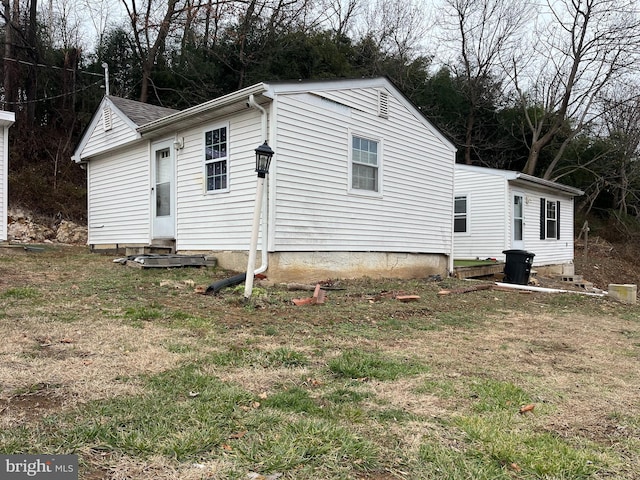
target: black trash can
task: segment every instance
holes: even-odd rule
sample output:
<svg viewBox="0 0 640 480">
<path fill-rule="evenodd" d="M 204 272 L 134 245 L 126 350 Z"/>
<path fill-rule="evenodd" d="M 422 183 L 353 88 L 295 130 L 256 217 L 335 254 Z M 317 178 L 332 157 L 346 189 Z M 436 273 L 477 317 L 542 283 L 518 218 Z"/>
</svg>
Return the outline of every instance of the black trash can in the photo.
<svg viewBox="0 0 640 480">
<path fill-rule="evenodd" d="M 506 255 L 504 274 L 504 282 L 508 283 L 524 285 L 528 284 L 532 264 L 535 254 L 524 250 L 506 250 L 502 252 Z"/>
</svg>

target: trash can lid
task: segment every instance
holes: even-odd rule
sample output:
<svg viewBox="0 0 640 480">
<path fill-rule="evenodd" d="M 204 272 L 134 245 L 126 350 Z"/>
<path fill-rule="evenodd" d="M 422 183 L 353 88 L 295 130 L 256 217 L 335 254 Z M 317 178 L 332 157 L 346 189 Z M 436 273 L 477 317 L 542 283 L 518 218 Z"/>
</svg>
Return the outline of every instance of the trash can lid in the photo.
<svg viewBox="0 0 640 480">
<path fill-rule="evenodd" d="M 506 254 L 522 255 L 529 256 L 535 256 L 535 254 L 531 252 L 524 250 L 514 249 L 510 249 L 512 250 L 505 250 L 501 253 Z"/>
</svg>

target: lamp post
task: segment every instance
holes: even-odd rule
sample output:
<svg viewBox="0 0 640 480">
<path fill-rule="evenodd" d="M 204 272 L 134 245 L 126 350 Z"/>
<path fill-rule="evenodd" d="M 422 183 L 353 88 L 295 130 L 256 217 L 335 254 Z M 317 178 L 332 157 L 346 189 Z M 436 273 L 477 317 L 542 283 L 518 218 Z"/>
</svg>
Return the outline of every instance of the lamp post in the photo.
<svg viewBox="0 0 640 480">
<path fill-rule="evenodd" d="M 250 299 L 252 292 L 259 230 L 261 209 L 265 178 L 268 173 L 271 160 L 274 154 L 274 152 L 265 141 L 264 143 L 255 149 L 256 161 L 257 182 L 256 193 L 251 240 L 246 274 L 244 300 L 246 301 Z M 263 231 L 263 236 L 267 233 Z"/>
</svg>

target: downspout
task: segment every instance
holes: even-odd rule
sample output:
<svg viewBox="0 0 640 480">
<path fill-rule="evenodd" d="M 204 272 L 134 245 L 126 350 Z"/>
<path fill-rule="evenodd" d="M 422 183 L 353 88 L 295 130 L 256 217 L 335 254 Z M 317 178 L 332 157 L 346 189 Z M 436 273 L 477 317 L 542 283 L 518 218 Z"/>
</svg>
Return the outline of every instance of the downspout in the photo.
<svg viewBox="0 0 640 480">
<path fill-rule="evenodd" d="M 454 259 L 455 251 L 455 199 L 456 195 L 455 188 L 455 160 L 454 158 L 453 173 L 453 184 L 451 200 L 451 205 L 450 203 L 452 209 L 450 213 L 451 222 L 450 225 L 450 253 L 448 261 L 448 276 L 455 276 L 455 257 Z M 469 218 L 469 214 L 467 212 L 467 218 Z"/>
<path fill-rule="evenodd" d="M 267 270 L 268 266 L 267 243 L 267 229 L 268 225 L 267 216 L 267 201 L 268 196 L 267 194 L 268 188 L 263 191 L 261 219 L 261 230 L 262 234 L 261 241 L 261 266 L 253 272 L 256 274 L 262 273 Z M 253 94 L 251 94 L 248 99 L 247 105 L 251 108 L 255 108 L 261 112 L 261 134 L 263 142 L 267 140 L 267 114 L 265 109 L 256 102 Z"/>
<path fill-rule="evenodd" d="M 268 258 L 266 246 L 267 212 L 266 203 L 267 193 L 267 189 L 263 189 L 262 193 L 261 218 L 262 240 L 261 244 L 262 260 L 262 265 L 249 276 L 249 266 L 247 272 L 239 274 L 229 278 L 216 281 L 207 287 L 205 294 L 215 294 L 220 290 L 227 287 L 237 285 L 243 282 L 251 285 L 245 285 L 245 299 L 246 297 L 246 292 L 252 288 L 254 275 L 266 271 L 268 267 Z M 266 142 L 267 134 L 267 123 L 266 110 L 255 102 L 253 94 L 248 97 L 247 106 L 258 109 L 262 115 L 262 126 L 261 133 L 262 137 Z M 251 264 L 255 261 L 255 251 L 253 247 L 249 253 L 249 258 L 248 263 Z M 255 228 L 256 221 L 254 212 L 254 230 L 252 235 L 257 235 Z M 254 241 L 252 237 L 252 245 L 254 245 Z M 257 195 L 258 199 L 261 196 Z"/>
</svg>

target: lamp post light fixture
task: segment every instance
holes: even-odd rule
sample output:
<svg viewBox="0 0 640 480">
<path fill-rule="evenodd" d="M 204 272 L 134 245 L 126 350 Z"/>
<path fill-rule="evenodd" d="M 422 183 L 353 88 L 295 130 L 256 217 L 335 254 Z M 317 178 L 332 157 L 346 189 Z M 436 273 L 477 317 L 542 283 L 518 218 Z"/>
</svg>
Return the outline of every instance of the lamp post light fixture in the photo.
<svg viewBox="0 0 640 480">
<path fill-rule="evenodd" d="M 266 174 L 268 174 L 270 163 L 273 156 L 274 152 L 265 141 L 264 143 L 255 149 L 256 159 L 256 167 L 255 171 L 257 172 L 259 178 L 265 178 Z"/>
<path fill-rule="evenodd" d="M 248 301 L 251 296 L 253 284 L 257 247 L 262 202 L 265 178 L 268 173 L 271 160 L 274 154 L 274 152 L 265 141 L 264 143 L 255 149 L 256 161 L 257 182 L 256 193 L 251 240 L 245 282 L 244 300 Z M 263 235 L 267 234 L 263 231 Z M 263 248 L 265 248 L 263 241 Z"/>
</svg>

